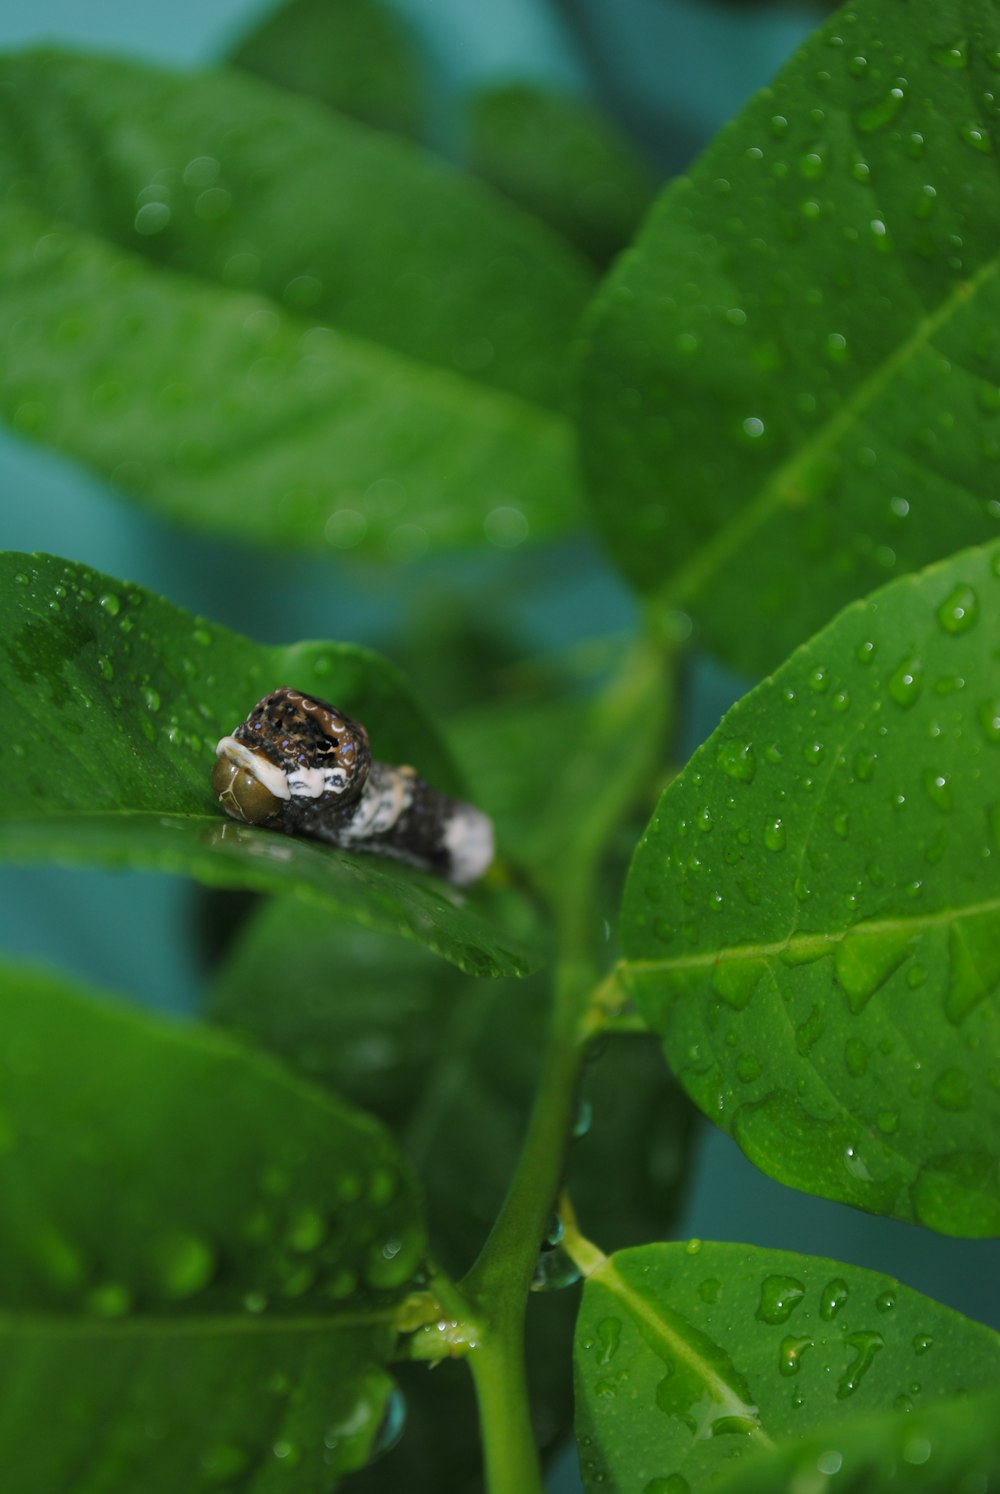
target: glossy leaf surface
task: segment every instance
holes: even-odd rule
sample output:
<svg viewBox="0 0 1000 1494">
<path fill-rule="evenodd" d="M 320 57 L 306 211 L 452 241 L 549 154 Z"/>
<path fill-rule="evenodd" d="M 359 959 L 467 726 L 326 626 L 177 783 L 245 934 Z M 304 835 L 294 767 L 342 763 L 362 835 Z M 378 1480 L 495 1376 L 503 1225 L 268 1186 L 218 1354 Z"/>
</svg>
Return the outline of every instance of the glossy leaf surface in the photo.
<svg viewBox="0 0 1000 1494">
<path fill-rule="evenodd" d="M 526 83 L 495 86 L 473 94 L 469 102 L 469 162 L 473 169 L 505 194 L 537 216 L 600 263 L 608 262 L 631 238 L 653 194 L 652 175 L 628 140 L 590 103 L 572 96 Z"/>
<path fill-rule="evenodd" d="M 410 1174 L 380 1125 L 221 1035 L 160 1022 L 69 988 L 57 977 L 6 967 L 0 974 L 0 1097 L 3 1119 L 0 1221 L 5 1266 L 0 1311 L 0 1459 L 10 1486 L 31 1494 L 72 1487 L 84 1494 L 116 1494 L 126 1486 L 156 1493 L 236 1482 L 247 1491 L 334 1489 L 341 1473 L 366 1462 L 390 1402 L 392 1383 L 382 1367 L 393 1349 L 390 1302 L 404 1288 L 424 1253 L 423 1232 Z"/>
<path fill-rule="evenodd" d="M 388 7 L 375 0 L 292 0 L 270 9 L 234 47 L 229 58 L 237 66 L 282 87 L 313 96 L 329 106 L 373 126 L 413 136 L 419 132 L 421 91 L 418 62 L 401 23 Z"/>
<path fill-rule="evenodd" d="M 549 1009 L 548 992 L 540 981 L 471 983 L 411 947 L 381 943 L 311 909 L 283 901 L 264 907 L 246 927 L 217 979 L 210 1011 L 213 1019 L 250 1036 L 299 1071 L 374 1113 L 389 1125 L 424 1185 L 433 1256 L 456 1275 L 467 1270 L 484 1242 L 516 1163 L 537 1078 Z M 583 1074 L 576 1137 L 569 1148 L 568 1179 L 583 1222 L 610 1243 L 669 1228 L 688 1158 L 690 1108 L 678 1089 L 663 1086 L 662 1058 L 651 1038 L 615 1040 Z M 411 1409 L 426 1429 L 423 1438 L 408 1435 L 392 1456 L 364 1475 L 364 1489 L 459 1487 L 479 1469 L 478 1433 L 468 1418 L 468 1386 L 420 1368 L 406 1386 Z M 569 1347 L 577 1304 L 576 1292 L 549 1291 L 532 1296 L 529 1358 L 532 1404 L 545 1444 L 553 1443 L 570 1425 Z"/>
<path fill-rule="evenodd" d="M 0 60 L 0 171 L 8 185 L 0 226 L 0 335 L 7 351 L 0 383 L 0 414 L 23 434 L 75 456 L 157 511 L 185 524 L 256 541 L 401 559 L 434 547 L 491 543 L 506 548 L 577 522 L 570 425 L 563 415 L 568 344 L 593 283 L 590 269 L 568 246 L 484 186 L 405 142 L 335 116 L 320 106 L 236 73 L 178 75 L 123 62 L 46 51 Z"/>
<path fill-rule="evenodd" d="M 192 278 L 149 265 L 90 235 L 57 227 L 33 211 L 14 208 L 0 212 L 0 321 L 7 355 L 0 376 L 0 411 L 19 433 L 74 456 L 158 513 L 189 528 L 234 536 L 243 541 L 402 561 L 430 549 L 491 543 L 507 547 L 569 526 L 577 519 L 568 425 L 562 418 L 526 402 L 296 314 L 239 287 L 198 285 Z"/>
<path fill-rule="evenodd" d="M 846 603 L 888 578 L 996 534 L 1000 342 L 991 332 L 1000 312 L 996 247 L 1000 230 L 1000 181 L 996 168 L 997 35 L 992 10 L 965 0 L 915 0 L 904 7 L 860 0 L 827 21 L 699 159 L 689 176 L 668 186 L 631 253 L 616 268 L 590 321 L 584 360 L 581 430 L 585 468 L 605 538 L 626 572 L 642 589 L 694 614 L 705 640 L 741 669 L 763 673 Z"/>
<path fill-rule="evenodd" d="M 144 867 L 191 875 L 209 884 L 297 894 L 372 927 L 405 934 L 477 974 L 523 973 L 534 962 L 525 947 L 481 916 L 491 901 L 484 893 L 462 894 L 441 880 L 371 856 L 342 854 L 330 847 L 235 823 L 221 812 L 209 784 L 216 741 L 243 719 L 260 695 L 288 683 L 332 701 L 367 726 L 375 755 L 387 762 L 412 761 L 429 781 L 446 790 L 455 784 L 444 750 L 395 671 L 373 653 L 348 645 L 305 643 L 282 647 L 258 646 L 142 590 L 55 558 L 6 555 L 0 559 L 0 680 L 14 708 L 13 723 L 0 742 L 0 763 L 20 790 L 6 799 L 0 827 L 0 854 L 9 860 Z"/>
<path fill-rule="evenodd" d="M 987 1489 L 1000 1473 L 1000 1392 L 993 1391 L 971 1396 L 944 1400 L 902 1417 L 893 1411 L 876 1417 L 863 1417 L 825 1433 L 821 1432 L 743 1463 L 733 1475 L 718 1484 L 719 1494 L 772 1494 L 778 1489 L 814 1486 L 822 1490 L 832 1486 L 841 1494 L 947 1494 L 966 1489 Z"/>
<path fill-rule="evenodd" d="M 1000 745 L 1000 550 L 986 546 L 904 579 L 850 608 L 735 707 L 664 795 L 633 860 L 624 900 L 622 934 L 626 978 L 643 1015 L 662 1036 L 670 1063 L 698 1104 L 765 1172 L 797 1187 L 957 1235 L 1000 1233 L 1000 1172 L 993 1140 L 1000 1126 L 995 1065 L 1000 1025 L 1000 813 L 997 772 Z"/>
<path fill-rule="evenodd" d="M 695 1242 L 638 1247 L 603 1259 L 587 1279 L 576 1335 L 577 1427 L 585 1486 L 588 1491 L 608 1487 L 654 1494 L 680 1494 L 714 1485 L 719 1476 L 790 1439 L 808 1437 L 821 1426 L 830 1437 L 871 1412 L 895 1412 L 904 1427 L 906 1414 L 943 1398 L 1000 1386 L 1000 1337 L 977 1323 L 875 1272 L 785 1251 Z"/>
</svg>

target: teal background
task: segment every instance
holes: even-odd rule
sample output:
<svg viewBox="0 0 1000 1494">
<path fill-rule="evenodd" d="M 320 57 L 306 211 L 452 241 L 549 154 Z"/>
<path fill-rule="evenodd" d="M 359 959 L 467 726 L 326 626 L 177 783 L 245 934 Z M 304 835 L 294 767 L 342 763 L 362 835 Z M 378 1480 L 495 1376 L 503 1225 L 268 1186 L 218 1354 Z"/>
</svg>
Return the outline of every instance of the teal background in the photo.
<svg viewBox="0 0 1000 1494">
<path fill-rule="evenodd" d="M 695 0 L 498 0 L 486 7 L 463 0 L 396 0 L 419 40 L 435 82 L 434 129 L 445 138 L 460 89 L 481 82 L 523 76 L 591 91 L 632 126 L 667 175 L 683 163 L 775 68 L 816 19 L 801 11 L 747 6 L 731 9 Z M 406 604 L 397 576 L 321 561 L 239 552 L 229 545 L 179 533 L 119 501 L 105 485 L 60 458 L 0 432 L 0 549 L 52 551 L 136 581 L 260 640 L 278 642 L 309 636 L 340 638 L 387 650 L 406 622 Z M 6 952 L 54 965 L 163 1009 L 180 1012 L 196 1009 L 203 975 L 189 936 L 196 892 L 182 880 L 146 875 L 17 868 L 0 871 L 0 944 Z M 947 1240 L 789 1191 L 759 1174 L 724 1135 L 705 1125 L 700 1143 L 699 1166 L 679 1233 L 797 1249 L 883 1270 L 981 1320 L 1000 1326 L 1000 1281 L 995 1244 Z M 636 616 L 633 601 L 590 544 L 582 541 L 524 554 L 416 564 L 407 574 L 418 605 L 446 590 L 473 608 L 485 590 L 505 608 L 526 652 L 629 627 Z M 52 41 L 185 66 L 211 62 L 263 7 L 248 0 L 176 1 L 170 8 L 128 0 L 37 0 L 30 6 L 0 8 L 0 46 L 9 49 Z M 685 751 L 702 739 L 746 685 L 702 661 L 689 683 Z M 565 1494 L 576 1487 L 575 1452 L 569 1449 L 551 1484 Z"/>
</svg>

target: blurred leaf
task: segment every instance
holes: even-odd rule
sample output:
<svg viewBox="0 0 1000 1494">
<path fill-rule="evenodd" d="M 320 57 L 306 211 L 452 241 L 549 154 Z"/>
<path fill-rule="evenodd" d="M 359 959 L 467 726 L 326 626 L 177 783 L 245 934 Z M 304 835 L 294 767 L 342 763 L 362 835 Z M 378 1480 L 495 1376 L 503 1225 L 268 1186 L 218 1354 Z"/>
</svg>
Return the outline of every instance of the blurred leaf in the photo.
<svg viewBox="0 0 1000 1494">
<path fill-rule="evenodd" d="M 1000 285 L 994 272 L 1000 221 L 1000 187 L 995 154 L 996 37 L 992 13 L 958 0 L 897 6 L 861 0 L 826 22 L 700 158 L 689 176 L 668 186 L 637 242 L 606 284 L 588 328 L 584 353 L 581 428 L 584 466 L 606 542 L 638 587 L 694 614 L 705 638 L 734 666 L 763 673 L 845 603 L 886 578 L 995 535 L 1000 508 L 995 501 L 1000 443 Z"/>
<path fill-rule="evenodd" d="M 977 1489 L 986 1490 L 1000 1475 L 1000 1391 L 943 1400 L 901 1417 L 897 1411 L 857 1418 L 826 1432 L 820 1431 L 749 1459 L 716 1486 L 721 1494 L 773 1494 L 777 1489 L 821 1488 L 835 1473 L 837 1494 L 871 1494 L 875 1489 L 890 1494 L 956 1494 Z"/>
<path fill-rule="evenodd" d="M 398 1295 L 419 1265 L 425 1244 L 410 1173 L 380 1125 L 216 1033 L 165 1023 L 81 994 L 53 976 L 9 968 L 0 972 L 0 1092 L 4 1130 L 0 1168 L 0 1230 L 4 1263 L 0 1324 L 0 1373 L 5 1413 L 0 1422 L 0 1459 L 8 1486 L 25 1494 L 72 1488 L 90 1494 L 133 1488 L 155 1494 L 235 1482 L 248 1491 L 334 1489 L 341 1473 L 366 1462 L 393 1390 L 383 1368 L 395 1341 L 385 1294 Z"/>
<path fill-rule="evenodd" d="M 251 541 L 405 558 L 431 547 L 493 544 L 504 549 L 578 523 L 571 432 L 562 405 L 568 343 L 592 285 L 591 273 L 565 244 L 465 175 L 410 146 L 239 74 L 178 75 L 91 57 L 35 53 L 0 60 L 0 172 L 9 184 L 0 220 L 0 331 L 8 354 L 0 381 L 0 411 L 22 434 L 68 452 L 174 521 Z"/>
<path fill-rule="evenodd" d="M 412 937 L 476 974 L 522 974 L 537 962 L 518 939 L 510 939 L 476 910 L 492 906 L 524 928 L 530 914 L 514 895 L 463 894 L 436 878 L 369 855 L 348 855 L 329 846 L 239 824 L 224 817 L 209 784 L 216 740 L 233 729 L 263 693 L 289 683 L 330 700 L 367 725 L 377 758 L 409 762 L 446 791 L 455 782 L 442 749 L 397 672 L 376 655 L 350 645 L 305 643 L 282 647 L 261 646 L 193 616 L 135 586 L 56 558 L 4 555 L 0 561 L 0 684 L 15 707 L 11 726 L 0 741 L 0 765 L 20 787 L 0 812 L 0 855 L 9 860 L 148 867 L 193 876 L 211 885 L 297 893 L 366 925 Z"/>
<path fill-rule="evenodd" d="M 599 110 L 585 100 L 524 82 L 482 89 L 469 99 L 470 167 L 500 190 L 603 265 L 629 242 L 654 194 L 653 176 L 629 142 Z"/>
<path fill-rule="evenodd" d="M 211 1007 L 214 1019 L 253 1037 L 309 1077 L 321 1080 L 389 1123 L 425 1186 L 434 1255 L 457 1274 L 468 1268 L 488 1233 L 515 1167 L 535 1087 L 548 1016 L 547 990 L 537 981 L 470 984 L 416 949 L 379 944 L 305 906 L 277 902 L 259 911 L 216 981 Z M 690 1110 L 679 1090 L 663 1083 L 662 1058 L 651 1042 L 628 1039 L 611 1043 L 599 1061 L 587 1066 L 581 1093 L 581 1138 L 570 1147 L 569 1181 L 584 1221 L 620 1240 L 667 1229 L 674 1214 L 688 1154 Z M 407 1377 L 407 1393 L 419 1406 L 425 1437 L 408 1436 L 392 1456 L 367 1474 L 359 1487 L 373 1491 L 441 1487 L 455 1490 L 480 1486 L 480 1452 L 475 1424 L 465 1420 L 469 1390 L 463 1379 L 450 1375 L 446 1386 L 428 1383 L 421 1365 Z M 574 1292 L 558 1292 L 532 1301 L 529 1332 L 533 1406 L 540 1439 L 546 1447 L 566 1432 L 571 1416 L 568 1350 L 577 1303 Z"/>
<path fill-rule="evenodd" d="M 537 540 L 578 522 L 568 425 L 561 418 L 516 398 L 276 310 L 254 294 L 199 285 L 186 277 L 151 267 L 79 232 L 56 230 L 32 212 L 0 210 L 0 328 L 7 353 L 0 375 L 0 411 L 21 434 L 77 457 L 156 513 L 188 527 L 256 543 L 401 560 L 432 549 Z"/>
<path fill-rule="evenodd" d="M 372 0 L 290 0 L 269 10 L 239 41 L 229 54 L 232 63 L 277 85 L 315 97 L 327 105 L 375 127 L 415 136 L 419 133 L 421 118 L 421 91 L 418 60 L 403 26 L 391 9 Z"/>
<path fill-rule="evenodd" d="M 786 1251 L 694 1242 L 644 1246 L 603 1259 L 587 1280 L 576 1333 L 577 1428 L 586 1490 L 612 1488 L 670 1494 L 707 1487 L 745 1458 L 747 1463 L 778 1444 L 827 1428 L 829 1437 L 851 1436 L 855 1421 L 874 1411 L 902 1414 L 933 1401 L 1000 1386 L 1000 1338 L 991 1330 L 875 1272 Z M 766 1486 L 770 1490 L 798 1487 L 778 1481 Z"/>
<path fill-rule="evenodd" d="M 626 979 L 643 1016 L 661 1034 L 671 1064 L 692 1097 L 771 1176 L 805 1190 L 960 1236 L 1000 1234 L 1000 1167 L 992 1140 L 1000 1127 L 995 1061 L 1000 1047 L 1000 802 L 997 789 L 1000 695 L 996 641 L 1000 631 L 1000 549 L 985 546 L 903 579 L 849 608 L 733 709 L 666 792 L 634 856 L 623 903 L 622 932 Z"/>
<path fill-rule="evenodd" d="M 11 56 L 0 63 L 0 163 L 11 184 L 7 196 L 165 267 L 269 296 L 290 311 L 529 400 L 559 405 L 564 395 L 566 345 L 593 284 L 590 272 L 557 238 L 461 173 L 404 142 L 337 117 L 309 102 L 234 72 L 176 74 L 118 60 L 50 51 Z"/>
</svg>

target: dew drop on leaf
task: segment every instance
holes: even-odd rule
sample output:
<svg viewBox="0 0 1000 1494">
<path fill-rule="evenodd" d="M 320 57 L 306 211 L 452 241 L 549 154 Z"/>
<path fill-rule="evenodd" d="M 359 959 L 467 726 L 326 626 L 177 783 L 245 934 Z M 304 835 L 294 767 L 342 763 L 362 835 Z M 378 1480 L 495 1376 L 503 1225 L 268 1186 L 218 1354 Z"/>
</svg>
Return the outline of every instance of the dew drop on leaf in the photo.
<svg viewBox="0 0 1000 1494">
<path fill-rule="evenodd" d="M 854 1393 L 869 1370 L 877 1354 L 884 1346 L 884 1339 L 879 1333 L 868 1331 L 862 1331 L 847 1335 L 844 1341 L 847 1346 L 855 1351 L 855 1356 L 837 1385 L 837 1399 L 846 1399 Z"/>
<path fill-rule="evenodd" d="M 848 1300 L 848 1288 L 846 1282 L 841 1278 L 833 1278 L 823 1289 L 820 1296 L 819 1314 L 822 1319 L 828 1322 L 832 1322 Z"/>
<path fill-rule="evenodd" d="M 978 598 L 974 588 L 964 584 L 958 584 L 937 610 L 937 618 L 942 629 L 951 634 L 960 634 L 966 632 L 974 626 L 978 619 Z"/>
<path fill-rule="evenodd" d="M 804 1285 L 795 1278 L 781 1275 L 773 1275 L 766 1278 L 761 1285 L 760 1300 L 755 1315 L 758 1320 L 773 1325 L 784 1323 L 800 1303 L 805 1293 Z"/>
<path fill-rule="evenodd" d="M 889 679 L 887 685 L 888 693 L 895 704 L 904 709 L 912 707 L 919 697 L 923 686 L 923 672 L 919 660 L 911 658 L 901 662 Z"/>
</svg>

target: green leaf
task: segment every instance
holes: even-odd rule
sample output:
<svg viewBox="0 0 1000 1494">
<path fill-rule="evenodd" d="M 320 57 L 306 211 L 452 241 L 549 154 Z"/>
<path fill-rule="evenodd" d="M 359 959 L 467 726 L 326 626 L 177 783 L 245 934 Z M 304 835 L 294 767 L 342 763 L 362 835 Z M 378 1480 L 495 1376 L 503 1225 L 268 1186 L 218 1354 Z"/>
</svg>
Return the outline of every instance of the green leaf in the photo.
<svg viewBox="0 0 1000 1494">
<path fill-rule="evenodd" d="M 469 98 L 469 163 L 477 173 L 599 262 L 604 264 L 629 242 L 654 193 L 652 175 L 629 142 L 598 109 L 583 99 L 523 82 L 481 89 Z"/>
<path fill-rule="evenodd" d="M 706 1487 L 741 1461 L 791 1439 L 806 1437 L 821 1426 L 850 1437 L 854 1421 L 873 1411 L 902 1414 L 940 1399 L 1000 1386 L 1000 1338 L 992 1331 L 878 1273 L 791 1252 L 696 1242 L 640 1247 L 597 1259 L 586 1283 L 576 1335 L 577 1426 L 585 1486 L 670 1494 Z"/>
<path fill-rule="evenodd" d="M 412 948 L 381 944 L 290 901 L 262 908 L 243 933 L 216 981 L 210 1011 L 214 1019 L 254 1038 L 306 1076 L 322 1082 L 386 1121 L 424 1184 L 434 1256 L 458 1274 L 469 1267 L 488 1233 L 514 1169 L 535 1086 L 549 1011 L 547 993 L 536 981 L 469 984 Z M 662 1084 L 662 1059 L 651 1041 L 628 1039 L 611 1043 L 598 1062 L 587 1065 L 581 1088 L 580 1132 L 570 1147 L 568 1181 L 584 1224 L 611 1241 L 664 1231 L 674 1216 L 689 1153 L 691 1111 L 679 1090 Z M 437 1384 L 428 1385 L 425 1371 L 406 1383 L 406 1395 L 425 1430 L 424 1439 L 408 1436 L 393 1456 L 366 1477 L 373 1488 L 458 1487 L 478 1470 L 480 1451 L 464 1383 Z M 534 1418 L 551 1444 L 572 1421 L 569 1348 L 577 1302 L 574 1292 L 551 1292 L 532 1297 L 529 1361 Z M 285 976 L 291 962 L 297 972 L 294 985 Z"/>
<path fill-rule="evenodd" d="M 0 973 L 0 1114 L 0 1239 L 5 1262 L 0 1307 L 0 1458 L 11 1486 L 30 1494 L 71 1487 L 92 1494 L 139 1488 L 149 1494 L 235 1483 L 251 1491 L 333 1489 L 344 1472 L 367 1461 L 393 1388 L 383 1368 L 395 1342 L 389 1300 L 406 1286 L 425 1248 L 411 1175 L 380 1125 L 218 1034 L 155 1020 L 103 999 L 94 1000 L 51 976 L 8 967 Z"/>
<path fill-rule="evenodd" d="M 421 91 L 418 61 L 406 33 L 392 10 L 372 0 L 291 0 L 268 11 L 239 41 L 230 54 L 231 63 L 282 87 L 313 96 L 325 104 L 374 126 L 416 136 L 421 124 Z"/>
<path fill-rule="evenodd" d="M 0 375 L 0 411 L 21 434 L 77 457 L 154 511 L 190 528 L 251 542 L 399 560 L 432 549 L 492 543 L 509 546 L 571 527 L 577 520 L 568 424 L 559 416 L 480 384 L 276 309 L 254 293 L 203 285 L 167 269 L 151 267 L 84 233 L 56 228 L 32 211 L 0 210 L 0 330 L 7 353 Z"/>
<path fill-rule="evenodd" d="M 1000 795 L 996 786 L 1000 725 L 996 640 L 1000 627 L 1000 549 L 984 546 L 895 583 L 846 611 L 734 708 L 665 793 L 633 859 L 623 905 L 625 974 L 641 1012 L 663 1038 L 669 1061 L 690 1094 L 764 1172 L 796 1187 L 960 1236 L 1000 1233 L 1000 1168 L 991 1141 L 1000 1126 L 1000 1103 L 993 1068 L 1000 1026 Z"/>
<path fill-rule="evenodd" d="M 719 1494 L 773 1494 L 776 1489 L 823 1488 L 835 1474 L 837 1494 L 869 1494 L 876 1489 L 896 1494 L 955 1494 L 956 1490 L 987 1489 L 1000 1473 L 1000 1391 L 941 1401 L 902 1417 L 895 1412 L 855 1419 L 827 1434 L 818 1432 L 771 1452 L 749 1459 L 718 1484 Z"/>
<path fill-rule="evenodd" d="M 581 431 L 585 469 L 607 543 L 630 579 L 668 604 L 694 613 L 705 640 L 739 668 L 762 673 L 849 600 L 888 578 L 996 534 L 1000 395 L 1000 283 L 996 278 L 1000 199 L 995 153 L 996 38 L 992 14 L 962 0 L 915 0 L 904 7 L 860 0 L 826 22 L 700 158 L 689 176 L 668 186 L 634 248 L 617 266 L 590 321 L 584 356 Z"/>
<path fill-rule="evenodd" d="M 476 974 L 521 974 L 537 962 L 524 946 L 480 915 L 492 905 L 485 892 L 466 896 L 442 881 L 375 857 L 342 853 L 330 847 L 238 824 L 222 815 L 210 785 L 215 742 L 234 727 L 263 693 L 289 683 L 329 699 L 367 725 L 376 757 L 388 762 L 411 761 L 428 780 L 447 791 L 455 783 L 443 750 L 396 671 L 367 650 L 348 645 L 304 643 L 283 647 L 256 645 L 129 584 L 54 558 L 0 555 L 0 681 L 15 710 L 0 743 L 0 767 L 19 788 L 0 811 L 0 855 L 9 860 L 145 867 L 190 875 L 212 885 L 294 893 L 371 927 L 405 934 Z M 511 893 L 492 904 L 522 922 L 528 912 Z"/>
<path fill-rule="evenodd" d="M 157 263 L 207 280 L 259 291 L 296 312 L 453 372 L 474 372 L 484 383 L 533 401 L 562 404 L 565 348 L 594 281 L 587 267 L 553 236 L 463 174 L 399 139 L 366 129 L 302 99 L 231 71 L 179 74 L 113 59 L 42 50 L 4 59 L 0 65 L 0 162 L 13 184 L 8 196 Z"/>
<path fill-rule="evenodd" d="M 404 558 L 431 546 L 513 545 L 578 523 L 571 431 L 562 406 L 567 344 L 592 286 L 591 273 L 568 247 L 479 184 L 404 142 L 337 118 L 319 106 L 232 72 L 180 76 L 126 63 L 51 52 L 0 59 L 0 172 L 10 185 L 0 219 L 0 331 L 7 354 L 0 382 L 0 413 L 24 434 L 75 456 L 157 511 L 185 524 L 258 542 Z"/>
</svg>

